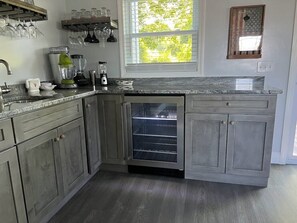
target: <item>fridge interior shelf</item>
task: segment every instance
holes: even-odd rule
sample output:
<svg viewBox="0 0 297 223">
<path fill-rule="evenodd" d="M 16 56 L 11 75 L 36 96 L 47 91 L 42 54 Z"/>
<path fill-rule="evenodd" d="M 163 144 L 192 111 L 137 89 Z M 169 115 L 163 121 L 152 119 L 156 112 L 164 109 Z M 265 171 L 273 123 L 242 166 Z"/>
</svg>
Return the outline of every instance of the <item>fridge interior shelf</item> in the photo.
<svg viewBox="0 0 297 223">
<path fill-rule="evenodd" d="M 176 152 L 169 151 L 157 150 L 153 150 L 139 149 L 134 149 L 134 152 L 144 152 L 148 153 L 163 154 L 170 154 L 174 155 L 178 153 Z"/>
<path fill-rule="evenodd" d="M 101 30 L 105 28 L 110 29 L 116 29 L 118 28 L 118 24 L 117 21 L 113 20 L 109 17 L 100 17 L 96 18 L 83 18 L 79 19 L 63 20 L 61 21 L 62 27 L 63 29 L 73 31 L 75 32 L 92 30 L 97 29 Z"/>
<path fill-rule="evenodd" d="M 168 116 L 170 117 L 163 117 L 165 118 L 161 117 L 133 117 L 134 120 L 151 120 L 166 121 L 176 121 L 177 119 L 176 117 L 172 117 Z"/>
<path fill-rule="evenodd" d="M 175 138 L 177 137 L 176 126 L 177 125 L 146 125 L 148 126 L 143 126 L 136 129 L 133 133 L 134 136 L 141 136 L 158 137 L 162 137 Z"/>
<path fill-rule="evenodd" d="M 10 19 L 18 20 L 19 19 L 22 21 L 27 21 L 27 22 L 31 20 L 34 21 L 39 21 L 46 20 L 48 19 L 47 14 L 47 10 L 43 8 L 18 0 L 0 0 L 0 16 L 9 16 Z"/>
</svg>

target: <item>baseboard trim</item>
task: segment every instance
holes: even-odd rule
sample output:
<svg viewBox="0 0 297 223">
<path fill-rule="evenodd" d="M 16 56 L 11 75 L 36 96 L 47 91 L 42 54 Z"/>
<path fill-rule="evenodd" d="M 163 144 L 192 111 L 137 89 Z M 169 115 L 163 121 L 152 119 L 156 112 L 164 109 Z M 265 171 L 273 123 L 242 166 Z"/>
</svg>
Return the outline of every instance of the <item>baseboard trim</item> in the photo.
<svg viewBox="0 0 297 223">
<path fill-rule="evenodd" d="M 279 152 L 272 152 L 271 161 L 272 164 L 286 164 L 281 161 L 281 153 Z"/>
</svg>

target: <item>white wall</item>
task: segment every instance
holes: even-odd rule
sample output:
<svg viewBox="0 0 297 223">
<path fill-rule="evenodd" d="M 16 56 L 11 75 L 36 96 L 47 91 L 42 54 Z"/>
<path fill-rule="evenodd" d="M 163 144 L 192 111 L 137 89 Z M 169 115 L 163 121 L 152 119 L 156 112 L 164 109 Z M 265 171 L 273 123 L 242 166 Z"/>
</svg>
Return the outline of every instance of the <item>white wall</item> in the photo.
<svg viewBox="0 0 297 223">
<path fill-rule="evenodd" d="M 7 77 L 5 67 L 0 63 L 0 85 L 3 85 L 3 82 L 7 82 L 7 84 L 13 84 L 24 83 L 25 79 L 38 77 L 42 80 L 48 80 L 53 79 L 51 73 L 47 56 L 47 51 L 49 47 L 62 45 L 64 36 L 60 30 L 60 21 L 65 13 L 65 0 L 35 0 L 35 5 L 42 7 L 48 10 L 48 20 L 37 22 L 37 27 L 44 33 L 44 37 L 37 39 L 11 39 L 7 37 L 0 36 L 0 58 L 7 60 L 12 68 L 13 75 Z"/>
</svg>

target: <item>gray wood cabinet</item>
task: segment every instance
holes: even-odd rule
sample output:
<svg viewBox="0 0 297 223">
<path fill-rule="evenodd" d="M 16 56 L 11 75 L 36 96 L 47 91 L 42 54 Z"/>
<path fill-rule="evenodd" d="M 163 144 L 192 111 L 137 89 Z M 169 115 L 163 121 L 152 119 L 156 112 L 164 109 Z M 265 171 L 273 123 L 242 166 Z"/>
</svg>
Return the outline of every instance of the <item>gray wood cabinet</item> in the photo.
<svg viewBox="0 0 297 223">
<path fill-rule="evenodd" d="M 8 148 L 13 146 L 15 144 L 14 141 L 14 137 L 11 120 L 9 119 L 1 121 L 0 122 L 0 152 Z"/>
<path fill-rule="evenodd" d="M 97 96 L 92 96 L 83 99 L 84 117 L 85 128 L 86 136 L 87 154 L 88 160 L 88 170 L 90 174 L 94 174 L 98 170 L 100 165 L 101 165 L 101 148 L 100 143 L 99 122 L 98 105 L 97 100 Z"/>
<path fill-rule="evenodd" d="M 230 115 L 229 117 L 227 149 L 227 159 L 226 173 L 235 175 L 248 176 L 252 176 L 267 177 L 269 176 L 271 153 L 274 119 L 272 116 L 254 115 Z"/>
<path fill-rule="evenodd" d="M 56 212 L 60 206 L 72 196 L 86 181 L 88 176 L 85 137 L 82 107 L 82 100 L 69 101 L 63 105 L 61 104 L 44 109 L 42 109 L 13 118 L 14 122 L 14 128 L 17 129 L 17 147 L 19 155 L 20 167 L 28 219 L 30 223 L 44 222 Z"/>
<path fill-rule="evenodd" d="M 10 223 L 26 223 L 27 221 L 26 213 L 23 195 L 20 175 L 16 149 L 15 147 L 14 147 L 0 153 L 0 210 L 1 222 Z"/>
<path fill-rule="evenodd" d="M 226 142 L 227 134 L 227 122 L 228 116 L 223 114 L 186 114 L 186 132 L 185 136 L 186 146 L 188 150 L 185 157 L 186 162 L 186 170 L 195 172 L 198 171 L 204 171 L 218 173 L 225 173 Z"/>
<path fill-rule="evenodd" d="M 62 173 L 58 139 L 56 130 L 52 130 L 18 145 L 19 158 L 23 183 L 23 186 L 29 222 L 41 222 L 42 218 L 52 210 L 53 208 L 59 204 L 63 197 Z"/>
<path fill-rule="evenodd" d="M 81 118 L 73 121 L 62 126 L 58 128 L 59 148 L 62 166 L 63 183 L 64 187 L 64 193 L 67 194 L 69 193 L 83 182 L 88 175 L 87 162 L 86 151 L 84 126 L 83 119 Z"/>
<path fill-rule="evenodd" d="M 98 95 L 98 103 L 100 130 L 101 147 L 102 155 L 102 163 L 111 164 L 125 164 L 124 153 L 124 148 L 123 125 L 123 116 L 122 111 L 123 95 Z"/>
<path fill-rule="evenodd" d="M 186 159 L 185 178 L 231 183 L 262 186 L 267 185 L 269 175 L 273 133 L 276 96 L 248 96 L 246 95 L 242 96 L 242 101 L 240 95 L 196 96 L 188 96 L 186 100 L 187 106 L 185 128 L 185 155 Z"/>
</svg>

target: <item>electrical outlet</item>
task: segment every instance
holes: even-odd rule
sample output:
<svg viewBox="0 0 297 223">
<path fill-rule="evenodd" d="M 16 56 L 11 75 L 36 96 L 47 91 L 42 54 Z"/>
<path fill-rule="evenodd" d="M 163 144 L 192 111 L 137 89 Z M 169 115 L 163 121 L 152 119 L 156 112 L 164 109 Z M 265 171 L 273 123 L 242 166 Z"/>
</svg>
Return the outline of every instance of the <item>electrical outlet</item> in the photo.
<svg viewBox="0 0 297 223">
<path fill-rule="evenodd" d="M 264 73 L 271 72 L 273 69 L 273 62 L 258 62 L 257 67 L 257 71 L 260 73 Z"/>
</svg>

